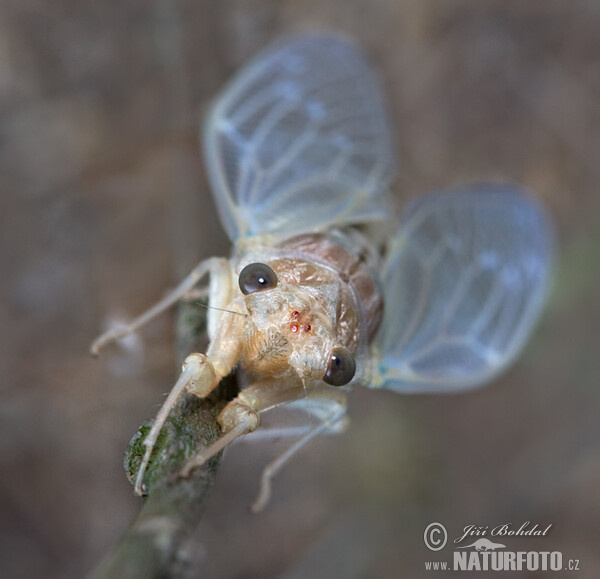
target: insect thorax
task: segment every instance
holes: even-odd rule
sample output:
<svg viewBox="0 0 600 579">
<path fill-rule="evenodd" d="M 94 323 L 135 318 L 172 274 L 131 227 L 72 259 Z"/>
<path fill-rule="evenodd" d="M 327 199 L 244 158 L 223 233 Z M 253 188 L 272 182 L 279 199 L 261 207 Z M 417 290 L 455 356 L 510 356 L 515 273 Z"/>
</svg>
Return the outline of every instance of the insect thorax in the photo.
<svg viewBox="0 0 600 579">
<path fill-rule="evenodd" d="M 308 259 L 312 258 L 329 266 L 335 270 L 342 281 L 348 284 L 353 293 L 368 342 L 372 340 L 378 330 L 382 317 L 384 302 L 378 275 L 378 262 L 379 257 L 370 247 L 367 240 L 355 230 L 340 231 L 335 230 L 329 234 L 320 233 L 300 235 L 289 239 L 280 244 L 281 249 L 306 255 Z"/>
</svg>

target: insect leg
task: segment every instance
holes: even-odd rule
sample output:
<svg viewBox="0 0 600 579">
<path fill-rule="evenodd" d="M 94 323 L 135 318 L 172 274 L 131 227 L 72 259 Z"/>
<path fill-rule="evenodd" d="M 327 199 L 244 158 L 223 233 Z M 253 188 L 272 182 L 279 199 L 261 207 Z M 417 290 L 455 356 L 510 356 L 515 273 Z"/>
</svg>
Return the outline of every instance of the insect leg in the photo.
<svg viewBox="0 0 600 579">
<path fill-rule="evenodd" d="M 104 347 L 109 344 L 134 332 L 158 315 L 167 309 L 188 293 L 205 275 L 209 273 L 213 276 L 217 276 L 222 277 L 222 272 L 229 268 L 228 260 L 221 258 L 210 258 L 199 263 L 181 283 L 150 308 L 130 323 L 122 327 L 113 329 L 106 332 L 99 336 L 92 344 L 90 350 L 92 355 L 97 356 Z"/>
<path fill-rule="evenodd" d="M 145 453 L 138 471 L 135 484 L 135 494 L 143 495 L 143 480 L 155 443 L 166 420 L 182 393 L 187 389 L 208 394 L 220 379 L 206 354 L 195 353 L 188 356 L 184 361 L 181 374 L 158 413 L 149 432 L 144 441 Z"/>
<path fill-rule="evenodd" d="M 244 437 L 242 441 L 251 443 L 265 440 L 274 439 L 298 437 L 307 433 L 312 427 L 312 425 L 306 425 L 302 426 L 298 425 L 299 426 L 275 427 L 262 427 L 251 433 L 251 436 Z"/>
<path fill-rule="evenodd" d="M 236 439 L 257 429 L 260 424 L 260 415 L 268 410 L 283 405 L 295 406 L 302 409 L 308 401 L 309 410 L 320 418 L 321 422 L 311 429 L 302 433 L 302 437 L 297 441 L 279 457 L 265 468 L 261 477 L 261 487 L 259 495 L 252 507 L 255 513 L 262 509 L 269 500 L 272 478 L 299 449 L 319 434 L 325 432 L 340 432 L 344 425 L 343 419 L 346 412 L 346 396 L 342 391 L 326 387 L 314 389 L 310 393 L 307 401 L 305 397 L 306 393 L 302 384 L 295 383 L 290 386 L 273 381 L 262 381 L 251 386 L 244 390 L 226 406 L 219 416 L 218 420 L 225 434 L 207 448 L 203 449 L 186 463 L 178 475 L 186 478 L 193 469 L 202 465 L 210 458 L 219 452 Z"/>
<path fill-rule="evenodd" d="M 245 328 L 245 316 L 223 314 L 223 318 L 216 335 L 209 345 L 208 354 L 196 353 L 190 354 L 184 361 L 181 374 L 157 415 L 149 433 L 144 441 L 145 453 L 136 478 L 135 491 L 138 495 L 143 493 L 143 478 L 155 444 L 163 425 L 182 393 L 186 391 L 200 398 L 207 396 L 217 385 L 223 377 L 230 373 L 237 362 L 241 345 L 241 336 Z M 240 300 L 229 303 L 230 312 L 239 313 L 240 305 Z M 259 423 L 253 424 L 251 413 L 245 413 L 248 414 L 246 427 L 251 427 L 249 431 L 257 427 Z M 240 413 L 239 419 L 236 423 L 236 432 L 242 433 L 242 428 L 244 416 Z"/>
<path fill-rule="evenodd" d="M 288 403 L 304 396 L 304 391 L 302 385 L 295 382 L 289 385 L 270 380 L 264 380 L 250 386 L 244 390 L 224 408 L 217 419 L 223 430 L 223 436 L 206 448 L 200 451 L 186 462 L 178 475 L 185 478 L 196 468 L 202 465 L 210 458 L 222 450 L 238 437 L 256 430 L 260 424 L 260 413 L 272 408 Z"/>
<path fill-rule="evenodd" d="M 299 450 L 313 439 L 322 433 L 339 431 L 339 422 L 346 416 L 346 406 L 337 399 L 328 399 L 323 398 L 317 402 L 322 409 L 325 406 L 330 406 L 330 414 L 319 424 L 318 424 L 267 465 L 262 471 L 260 479 L 260 489 L 257 497 L 250 507 L 252 512 L 255 513 L 262 511 L 269 501 L 271 496 L 272 483 L 272 479 Z"/>
</svg>

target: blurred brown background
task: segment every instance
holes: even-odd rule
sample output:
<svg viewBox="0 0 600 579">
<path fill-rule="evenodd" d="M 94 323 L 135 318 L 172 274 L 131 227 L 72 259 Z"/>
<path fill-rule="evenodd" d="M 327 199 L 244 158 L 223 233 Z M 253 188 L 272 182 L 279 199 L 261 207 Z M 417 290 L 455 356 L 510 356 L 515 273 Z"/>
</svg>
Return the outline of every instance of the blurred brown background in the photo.
<svg viewBox="0 0 600 579">
<path fill-rule="evenodd" d="M 246 511 L 257 490 L 259 471 L 273 453 L 272 445 L 238 445 L 226 456 L 204 518 L 188 550 L 191 577 L 424 577 L 424 561 L 450 559 L 449 550 L 431 554 L 423 544 L 423 530 L 432 521 L 444 522 L 452 540 L 465 525 L 554 524 L 549 537 L 504 540 L 514 550 L 558 550 L 580 562 L 579 578 L 600 577 L 600 367 L 599 363 L 600 195 L 600 4 L 592 0 L 507 2 L 470 0 L 234 1 L 0 1 L 0 170 L 1 252 L 0 573 L 4 577 L 76 578 L 90 570 L 125 528 L 140 506 L 120 466 L 125 445 L 142 421 L 153 414 L 175 377 L 173 315 L 164 315 L 124 348 L 96 361 L 88 358 L 87 345 L 107 322 L 137 313 L 159 298 L 192 261 L 228 253 L 229 244 L 219 226 L 198 153 L 197 121 L 208 100 L 248 57 L 281 33 L 317 28 L 346 32 L 363 44 L 384 78 L 398 134 L 401 173 L 396 190 L 400 201 L 436 188 L 474 181 L 502 179 L 523 183 L 539 193 L 556 219 L 559 243 L 555 289 L 536 335 L 517 365 L 488 389 L 452 397 L 401 396 L 358 389 L 351 397 L 352 426 L 346 435 L 313 443 L 277 478 L 273 500 L 263 515 L 253 516 Z"/>
</svg>

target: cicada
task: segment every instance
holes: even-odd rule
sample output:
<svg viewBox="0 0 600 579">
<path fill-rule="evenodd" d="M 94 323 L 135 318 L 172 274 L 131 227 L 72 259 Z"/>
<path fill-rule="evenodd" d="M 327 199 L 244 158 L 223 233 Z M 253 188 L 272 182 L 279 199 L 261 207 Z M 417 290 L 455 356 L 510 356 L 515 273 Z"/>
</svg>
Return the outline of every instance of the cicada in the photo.
<svg viewBox="0 0 600 579">
<path fill-rule="evenodd" d="M 134 485 L 138 495 L 144 493 L 144 474 L 163 423 L 184 391 L 204 398 L 239 365 L 247 383 L 218 416 L 223 436 L 186 463 L 182 476 L 237 439 L 260 428 L 262 415 L 275 407 L 304 405 L 317 420 L 283 455 L 264 470 L 256 510 L 268 501 L 271 478 L 301 446 L 321 433 L 340 432 L 347 423 L 346 399 L 353 385 L 390 389 L 399 393 L 447 393 L 481 386 L 506 368 L 521 351 L 534 326 L 544 302 L 552 252 L 552 230 L 546 213 L 530 194 L 513 185 L 487 184 L 433 193 L 419 198 L 406 207 L 398 224 L 395 220 L 391 186 L 396 172 L 396 151 L 386 104 L 375 73 L 360 50 L 348 39 L 326 35 L 304 35 L 280 42 L 263 52 L 236 76 L 215 101 L 202 129 L 205 161 L 221 221 L 234 246 L 231 257 L 203 260 L 172 292 L 129 325 L 101 335 L 91 347 L 96 354 L 107 343 L 126 336 L 198 287 L 206 288 L 208 296 L 207 331 L 210 342 L 206 353 L 191 353 L 144 441 L 146 451 Z"/>
</svg>

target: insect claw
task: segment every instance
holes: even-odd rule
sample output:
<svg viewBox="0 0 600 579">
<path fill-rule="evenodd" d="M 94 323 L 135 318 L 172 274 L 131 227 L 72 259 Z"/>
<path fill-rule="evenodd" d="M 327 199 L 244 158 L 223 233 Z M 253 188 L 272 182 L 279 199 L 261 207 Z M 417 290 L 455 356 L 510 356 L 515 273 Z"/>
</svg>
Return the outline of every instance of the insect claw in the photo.
<svg viewBox="0 0 600 579">
<path fill-rule="evenodd" d="M 118 340 L 123 337 L 127 336 L 130 332 L 126 327 L 122 328 L 115 328 L 104 333 L 94 340 L 90 347 L 90 355 L 95 358 L 99 357 L 101 350 L 107 345 Z"/>
<path fill-rule="evenodd" d="M 259 493 L 257 497 L 254 502 L 250 505 L 249 509 L 251 513 L 256 514 L 260 513 L 263 510 L 270 500 L 271 496 L 271 490 L 272 486 L 270 477 L 265 477 L 263 471 L 263 476 L 261 476 L 260 487 Z"/>
<path fill-rule="evenodd" d="M 145 488 L 142 483 L 142 486 L 138 488 L 136 482 L 136 486 L 134 488 L 134 492 L 137 496 L 141 496 L 142 497 L 147 495 L 147 492 Z"/>
<path fill-rule="evenodd" d="M 102 335 L 93 342 L 90 347 L 89 351 L 90 355 L 94 358 L 98 358 L 100 354 L 100 350 L 101 350 L 104 344 L 104 335 Z"/>
</svg>

